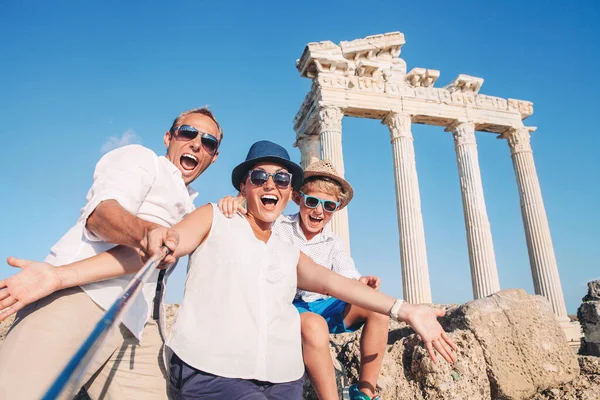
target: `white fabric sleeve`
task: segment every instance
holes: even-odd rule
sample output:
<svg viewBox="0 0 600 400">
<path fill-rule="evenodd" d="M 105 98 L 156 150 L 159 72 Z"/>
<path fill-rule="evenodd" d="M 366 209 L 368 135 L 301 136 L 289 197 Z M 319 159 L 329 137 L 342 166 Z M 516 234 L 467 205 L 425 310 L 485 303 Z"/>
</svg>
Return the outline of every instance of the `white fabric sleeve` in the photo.
<svg viewBox="0 0 600 400">
<path fill-rule="evenodd" d="M 89 216 L 102 201 L 109 200 L 115 200 L 132 215 L 136 214 L 153 184 L 158 174 L 158 157 L 151 150 L 139 145 L 129 145 L 108 152 L 97 163 L 93 178 L 93 183 L 86 197 L 86 205 L 81 211 L 80 219 L 85 224 Z M 100 241 L 97 237 L 86 228 L 83 235 L 90 241 Z"/>
<path fill-rule="evenodd" d="M 348 278 L 354 279 L 358 279 L 362 276 L 357 269 L 353 260 L 347 252 L 342 244 L 340 237 L 335 236 L 333 241 L 332 260 L 332 271 L 337 273 Z"/>
</svg>

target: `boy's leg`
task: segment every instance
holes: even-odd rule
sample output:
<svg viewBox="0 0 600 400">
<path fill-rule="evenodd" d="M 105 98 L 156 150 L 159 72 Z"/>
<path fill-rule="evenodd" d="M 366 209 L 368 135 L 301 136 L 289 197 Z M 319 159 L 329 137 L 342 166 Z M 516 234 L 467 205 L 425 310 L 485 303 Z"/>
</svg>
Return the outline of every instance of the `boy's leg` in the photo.
<svg viewBox="0 0 600 400">
<path fill-rule="evenodd" d="M 166 373 L 163 363 L 162 354 L 163 342 L 157 322 L 150 319 L 145 325 L 141 342 L 126 328 L 122 325 L 115 329 L 116 333 L 111 340 L 111 348 L 115 349 L 104 364 L 96 367 L 97 372 L 85 387 L 92 399 L 119 400 L 139 399 L 162 400 L 167 398 Z"/>
<path fill-rule="evenodd" d="M 38 400 L 46 391 L 101 318 L 104 311 L 91 300 L 80 288 L 76 287 L 56 292 L 20 310 L 4 342 L 0 348 L 0 399 Z M 95 371 L 92 367 L 84 378 L 88 380 Z"/>
<path fill-rule="evenodd" d="M 338 392 L 335 377 L 335 373 L 329 349 L 329 328 L 327 323 L 323 317 L 317 314 L 310 312 L 304 312 L 300 314 L 303 351 L 304 362 L 312 384 L 320 400 L 338 399 Z"/>
<path fill-rule="evenodd" d="M 360 343 L 361 360 L 361 364 L 359 380 L 359 389 L 364 393 L 370 397 L 374 396 L 376 390 L 376 386 L 386 348 L 388 337 L 388 330 L 389 318 L 390 317 L 348 304 L 345 311 L 344 322 L 345 326 L 350 327 L 360 323 L 364 322 Z"/>
</svg>

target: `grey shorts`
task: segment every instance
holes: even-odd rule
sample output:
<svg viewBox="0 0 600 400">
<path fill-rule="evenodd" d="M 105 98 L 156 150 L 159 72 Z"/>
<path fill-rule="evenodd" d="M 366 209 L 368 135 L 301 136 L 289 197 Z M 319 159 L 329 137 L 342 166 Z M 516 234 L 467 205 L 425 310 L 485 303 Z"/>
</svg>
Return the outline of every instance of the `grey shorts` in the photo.
<svg viewBox="0 0 600 400">
<path fill-rule="evenodd" d="M 292 382 L 274 383 L 252 380 L 220 377 L 194 368 L 190 366 L 173 353 L 169 361 L 169 371 L 168 394 L 170 400 L 203 399 L 256 400 L 293 400 L 302 398 L 304 377 Z"/>
</svg>

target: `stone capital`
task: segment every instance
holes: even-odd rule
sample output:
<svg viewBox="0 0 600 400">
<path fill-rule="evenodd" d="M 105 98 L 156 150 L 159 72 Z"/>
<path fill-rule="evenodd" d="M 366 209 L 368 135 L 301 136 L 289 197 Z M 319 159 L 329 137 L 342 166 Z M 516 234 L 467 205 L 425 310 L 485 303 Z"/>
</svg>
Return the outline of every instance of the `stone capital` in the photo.
<svg viewBox="0 0 600 400">
<path fill-rule="evenodd" d="M 298 147 L 301 152 L 308 152 L 312 153 L 314 152 L 318 153 L 319 145 L 320 147 L 320 137 L 317 135 L 308 135 L 305 134 L 301 135 L 297 135 L 296 142 L 294 143 L 294 147 Z"/>
<path fill-rule="evenodd" d="M 476 144 L 475 133 L 475 126 L 473 122 L 463 121 L 456 121 L 445 129 L 448 132 L 452 132 L 456 146 L 459 146 L 467 144 Z"/>
<path fill-rule="evenodd" d="M 319 129 L 320 133 L 328 131 L 336 131 L 341 132 L 342 120 L 344 114 L 341 108 L 339 107 L 328 105 L 320 106 L 318 112 Z"/>
<path fill-rule="evenodd" d="M 499 137 L 507 139 L 510 150 L 512 155 L 519 153 L 528 152 L 533 152 L 530 143 L 530 132 L 536 131 L 536 127 L 522 127 L 520 128 L 513 128 L 508 130 Z"/>
<path fill-rule="evenodd" d="M 406 113 L 390 112 L 382 121 L 382 123 L 388 126 L 390 133 L 390 138 L 392 142 L 397 139 L 404 137 L 412 140 L 413 138 L 411 131 L 411 125 L 412 123 L 410 115 Z"/>
</svg>

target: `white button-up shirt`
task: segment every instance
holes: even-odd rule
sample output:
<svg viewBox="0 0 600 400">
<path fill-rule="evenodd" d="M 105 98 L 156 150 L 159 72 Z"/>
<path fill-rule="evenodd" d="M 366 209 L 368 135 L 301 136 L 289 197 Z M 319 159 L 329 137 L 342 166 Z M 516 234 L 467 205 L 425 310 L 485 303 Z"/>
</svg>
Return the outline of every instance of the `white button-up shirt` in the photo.
<svg viewBox="0 0 600 400">
<path fill-rule="evenodd" d="M 292 303 L 296 292 L 297 268 L 300 252 L 298 248 L 284 242 L 273 233 L 266 244 L 256 238 L 246 218 L 236 214 L 231 220 L 225 217 L 213 203 L 213 223 L 209 234 L 204 242 L 190 255 L 184 296 L 166 344 L 184 361 L 196 369 L 224 377 L 261 380 L 276 383 L 287 382 L 299 379 L 304 373 L 301 344 L 300 321 L 299 315 Z"/>
<path fill-rule="evenodd" d="M 178 169 L 167 159 L 140 145 L 128 145 L 112 151 L 104 155 L 96 165 L 93 184 L 88 193 L 78 221 L 51 249 L 46 261 L 54 265 L 62 265 L 93 256 L 106 251 L 116 245 L 102 241 L 85 228 L 87 219 L 97 206 L 104 200 L 115 200 L 130 213 L 140 218 L 165 226 L 170 226 L 178 222 L 188 213 L 194 210 L 193 199 L 197 196 L 196 192 L 186 186 Z M 152 301 L 155 294 L 158 271 L 155 271 L 142 289 L 141 294 L 132 299 L 130 308 L 123 315 L 123 323 L 139 340 L 152 308 Z M 104 309 L 108 309 L 118 297 L 133 275 L 128 275 L 117 278 L 81 286 L 94 302 Z"/>
<path fill-rule="evenodd" d="M 292 244 L 298 248 L 315 262 L 331 270 L 336 273 L 352 279 L 358 279 L 362 276 L 357 269 L 353 260 L 349 255 L 341 239 L 331 231 L 329 224 L 325 226 L 323 230 L 310 240 L 307 240 L 301 228 L 299 213 L 291 215 L 283 215 L 277 219 L 272 228 L 273 232 L 277 234 L 284 242 Z M 296 298 L 309 302 L 321 299 L 325 299 L 329 297 L 321 294 L 298 289 Z"/>
</svg>

